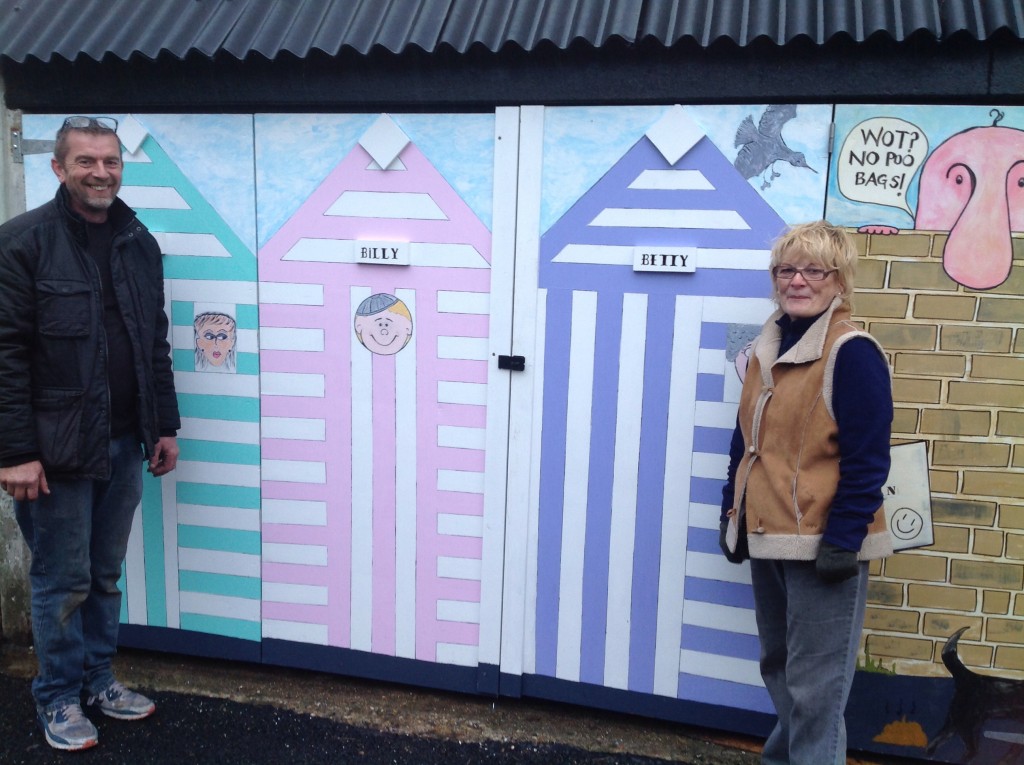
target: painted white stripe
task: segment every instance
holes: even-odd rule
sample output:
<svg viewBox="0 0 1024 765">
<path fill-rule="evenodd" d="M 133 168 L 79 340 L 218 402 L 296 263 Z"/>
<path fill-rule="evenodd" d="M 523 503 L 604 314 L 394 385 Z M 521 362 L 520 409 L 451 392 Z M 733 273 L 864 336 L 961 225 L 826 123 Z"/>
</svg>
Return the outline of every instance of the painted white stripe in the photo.
<svg viewBox="0 0 1024 765">
<path fill-rule="evenodd" d="M 300 397 L 323 398 L 325 394 L 325 382 L 324 375 L 318 374 L 290 373 L 263 372 L 260 377 L 262 381 L 261 393 L 265 395 L 276 396 L 274 395 Z"/>
<path fill-rule="evenodd" d="M 750 635 L 757 635 L 757 630 L 754 610 L 729 606 L 712 604 L 700 601 L 687 601 L 684 608 L 683 617 L 684 624 L 694 626 Z"/>
<path fill-rule="evenodd" d="M 259 282 L 259 296 L 260 304 L 269 305 L 297 305 L 320 306 L 324 304 L 323 286 L 319 284 L 303 284 L 268 282 Z"/>
<path fill-rule="evenodd" d="M 436 608 L 437 620 L 442 621 L 447 621 L 463 623 L 472 623 L 479 624 L 480 614 L 480 604 L 476 602 L 447 600 L 437 600 Z"/>
<path fill-rule="evenodd" d="M 320 441 L 326 441 L 326 423 L 324 419 L 304 418 L 272 417 L 263 417 L 260 422 L 260 428 L 265 439 L 274 439 Z"/>
<path fill-rule="evenodd" d="M 437 513 L 437 530 L 439 535 L 446 536 L 460 536 L 481 538 L 483 534 L 483 517 L 459 514 Z"/>
<path fill-rule="evenodd" d="M 173 300 L 178 301 L 188 301 L 206 303 L 234 304 L 257 305 L 257 287 L 256 282 L 212 280 L 172 279 L 168 280 L 173 290 Z M 165 293 L 165 300 L 170 301 L 169 297 Z"/>
<path fill-rule="evenodd" d="M 490 267 L 488 261 L 470 244 L 441 244 L 421 242 L 410 242 L 410 258 L 412 265 L 431 267 L 469 268 L 486 269 Z M 352 240 L 303 238 L 298 240 L 281 260 L 292 262 L 312 262 L 350 264 L 357 263 L 357 242 Z"/>
<path fill-rule="evenodd" d="M 325 215 L 367 218 L 380 218 L 426 220 L 447 220 L 445 214 L 428 194 L 411 192 L 392 192 L 346 191 L 325 211 Z"/>
<path fill-rule="evenodd" d="M 183 591 L 180 595 L 180 609 L 182 613 L 188 613 L 219 617 L 227 617 L 249 621 L 259 621 L 261 616 L 260 600 L 205 593 Z"/>
<path fill-rule="evenodd" d="M 438 490 L 480 494 L 484 493 L 485 483 L 483 472 L 438 469 L 437 474 L 437 486 Z"/>
<path fill-rule="evenodd" d="M 633 189 L 668 190 L 714 190 L 714 186 L 700 170 L 644 170 L 628 187 Z"/>
<path fill-rule="evenodd" d="M 478 663 L 478 658 L 479 650 L 477 646 L 473 645 L 442 643 L 436 643 L 436 659 L 437 663 L 442 664 L 462 666 L 476 666 Z"/>
<path fill-rule="evenodd" d="M 416 604 L 417 516 L 418 512 L 416 479 L 418 455 L 417 442 L 417 336 L 415 332 L 403 352 L 398 354 L 395 363 L 395 414 L 396 418 L 395 535 L 396 577 L 395 611 L 396 619 L 395 652 L 398 657 L 416 658 Z M 416 290 L 396 290 L 395 295 L 406 304 L 413 316 L 416 316 Z"/>
<path fill-rule="evenodd" d="M 482 575 L 482 561 L 478 559 L 466 558 L 458 558 L 446 556 L 439 556 L 437 560 L 437 577 L 465 580 L 480 580 Z"/>
<path fill-rule="evenodd" d="M 569 327 L 571 333 L 567 390 L 573 392 L 568 398 L 565 446 L 566 454 L 565 463 L 559 595 L 558 634 L 556 653 L 556 677 L 578 682 L 582 629 L 582 603 L 584 571 L 584 533 L 574 533 L 586 527 L 586 518 L 589 472 L 597 302 L 597 293 L 574 291 Z"/>
<path fill-rule="evenodd" d="M 180 393 L 237 396 L 255 398 L 259 396 L 259 377 L 254 375 L 225 374 L 179 371 L 174 373 L 176 391 Z M 189 329 L 190 335 L 193 330 Z"/>
<path fill-rule="evenodd" d="M 717 479 L 725 480 L 729 462 L 729 455 L 713 453 L 694 452 L 692 459 L 692 465 L 691 472 L 693 476 L 702 478 Z"/>
<path fill-rule="evenodd" d="M 249 554 L 207 550 L 196 548 L 180 548 L 176 551 L 180 570 L 217 574 L 223 574 L 247 577 L 259 577 L 261 573 L 260 556 Z"/>
<path fill-rule="evenodd" d="M 276 620 L 262 619 L 262 637 L 318 645 L 328 645 L 328 629 L 325 625 Z"/>
<path fill-rule="evenodd" d="M 242 465 L 232 464 L 228 466 L 219 463 L 199 462 L 184 460 L 179 460 L 176 469 L 178 482 L 186 482 L 255 488 L 260 487 L 260 467 L 252 465 Z"/>
<path fill-rule="evenodd" d="M 733 210 L 693 210 L 606 208 L 599 213 L 589 225 L 605 227 L 652 228 L 723 230 L 749 230 L 749 226 L 738 212 Z"/>
<path fill-rule="evenodd" d="M 182 417 L 181 422 L 182 426 L 178 433 L 178 438 L 211 441 L 225 443 L 257 445 L 260 440 L 260 426 L 256 423 Z"/>
<path fill-rule="evenodd" d="M 260 531 L 260 515 L 259 510 L 185 504 L 178 504 L 178 524 L 223 529 L 250 531 Z"/>
<path fill-rule="evenodd" d="M 282 499 L 270 499 L 264 498 L 262 502 L 262 517 L 265 524 L 320 526 L 327 526 L 327 502 L 308 500 Z"/>
<path fill-rule="evenodd" d="M 666 446 L 666 464 L 672 467 L 666 471 L 662 507 L 662 518 L 653 691 L 657 694 L 674 698 L 678 691 L 677 653 L 679 649 L 685 593 L 685 571 L 688 535 L 688 513 L 682 511 L 689 506 L 690 490 L 689 456 L 692 450 L 694 425 L 693 416 L 693 402 L 696 396 L 696 372 L 692 362 L 699 349 L 701 325 L 702 298 L 677 296 L 675 306 L 668 411 L 668 440 Z"/>
<path fill-rule="evenodd" d="M 230 258 L 231 254 L 224 246 L 217 237 L 211 234 L 174 232 L 152 232 L 163 254 L 200 257 Z"/>
<path fill-rule="evenodd" d="M 437 294 L 437 312 L 442 313 L 448 313 L 482 315 L 488 315 L 490 310 L 490 295 L 486 293 L 451 291 L 440 290 Z"/>
<path fill-rule="evenodd" d="M 179 604 L 179 561 L 183 558 L 178 548 L 177 487 L 178 474 L 176 470 L 161 479 L 164 564 L 165 598 L 166 610 L 166 627 L 174 629 L 180 628 Z M 257 576 L 259 571 L 258 556 L 250 556 L 256 559 Z"/>
<path fill-rule="evenodd" d="M 442 359 L 450 359 L 484 361 L 489 360 L 489 338 L 438 336 L 437 341 L 437 358 Z"/>
<path fill-rule="evenodd" d="M 128 622 L 132 624 L 148 624 L 145 562 L 144 547 L 144 533 L 140 506 L 135 510 L 132 522 L 127 553 L 124 562 L 126 582 L 126 589 L 125 596 L 128 614 Z"/>
<path fill-rule="evenodd" d="M 266 602 L 273 602 L 306 605 L 328 605 L 328 590 L 325 586 L 268 582 L 264 582 L 262 588 L 262 600 Z"/>
<path fill-rule="evenodd" d="M 268 460 L 261 461 L 263 480 L 311 484 L 326 484 L 326 463 L 313 461 L 281 460 Z"/>
<path fill-rule="evenodd" d="M 754 271 L 765 271 L 766 285 L 770 251 L 762 250 L 742 250 L 697 248 L 695 262 L 698 270 L 707 269 Z M 632 267 L 634 250 L 631 246 L 584 244 L 568 244 L 553 258 L 554 262 L 622 266 Z"/>
<path fill-rule="evenodd" d="M 679 657 L 679 671 L 689 674 L 733 682 L 751 686 L 763 687 L 763 682 L 760 675 L 759 665 L 757 661 L 717 655 L 687 650 L 681 650 Z"/>
<path fill-rule="evenodd" d="M 476 405 L 485 406 L 487 401 L 487 384 L 446 381 L 438 381 L 437 388 L 437 402 L 442 403 L 447 403 L 467 405 Z"/>
<path fill-rule="evenodd" d="M 749 585 L 751 582 L 751 578 L 749 565 L 738 565 L 728 562 L 723 555 L 716 553 L 700 553 L 691 551 L 687 554 L 686 563 L 686 574 L 693 577 Z M 714 517 L 718 517 L 717 512 Z"/>
<path fill-rule="evenodd" d="M 371 631 L 373 607 L 372 593 L 373 501 L 373 418 L 372 355 L 353 343 L 349 364 L 351 379 L 351 411 L 352 432 L 359 435 L 360 447 L 351 450 L 351 465 L 352 473 L 350 570 L 351 574 L 350 626 L 350 645 L 354 650 L 371 650 Z M 366 287 L 351 287 L 350 292 L 350 305 L 357 306 L 372 292 Z"/>
<path fill-rule="evenodd" d="M 438 430 L 438 446 L 452 448 L 457 448 L 477 450 L 484 450 L 486 445 L 486 428 L 439 425 Z"/>
<path fill-rule="evenodd" d="M 467 244 L 443 244 L 423 242 L 411 243 L 411 259 L 414 266 L 487 269 L 491 266 L 476 248 Z"/>
<path fill-rule="evenodd" d="M 260 345 L 262 350 L 302 351 L 319 352 L 324 351 L 324 330 L 287 327 L 260 327 Z"/>
<path fill-rule="evenodd" d="M 770 250 L 749 249 L 713 248 L 698 248 L 697 261 L 698 268 L 739 270 L 744 271 L 760 271 L 765 273 L 765 285 L 769 285 L 768 271 L 770 260 Z M 719 298 L 723 300 L 734 301 L 738 298 Z"/>
<path fill-rule="evenodd" d="M 695 422 L 696 426 L 726 429 L 731 433 L 735 427 L 738 407 L 735 403 L 729 402 L 725 403 L 696 401 L 695 406 Z"/>
<path fill-rule="evenodd" d="M 748 324 L 760 327 L 775 310 L 773 302 L 768 298 L 734 298 L 704 297 L 703 320 L 709 322 L 732 324 Z M 766 285 L 769 284 L 766 275 Z"/>
<path fill-rule="evenodd" d="M 724 350 L 716 349 L 699 349 L 698 356 L 697 372 L 704 374 L 716 374 L 720 375 L 725 372 L 726 362 L 726 354 Z"/>
<path fill-rule="evenodd" d="M 647 324 L 647 295 L 625 294 L 623 298 L 616 419 L 608 572 L 607 611 L 604 675 L 604 683 L 608 688 L 628 689 L 631 607 L 639 461 Z"/>
<path fill-rule="evenodd" d="M 123 185 L 117 195 L 130 207 L 137 209 L 162 209 L 185 210 L 191 209 L 179 192 L 174 187 L 144 186 L 131 186 Z"/>
<path fill-rule="evenodd" d="M 712 529 L 717 531 L 719 528 L 720 506 L 712 504 L 691 502 L 689 507 L 688 520 L 690 527 L 695 528 Z"/>
<path fill-rule="evenodd" d="M 274 543 L 263 542 L 262 547 L 263 562 L 307 565 L 314 566 L 327 566 L 327 547 L 320 545 L 313 545 Z"/>
<path fill-rule="evenodd" d="M 536 623 L 537 613 L 540 485 L 541 461 L 541 448 L 532 448 L 529 481 L 530 490 L 527 529 L 527 549 L 526 573 L 523 658 L 523 672 L 529 674 L 536 673 Z M 544 411 L 544 392 L 546 336 L 547 289 L 539 289 L 537 297 L 535 355 L 532 407 L 538 413 Z M 533 417 L 533 429 L 530 435 L 530 443 L 538 445 L 542 443 L 543 417 L 538 415 Z"/>
</svg>

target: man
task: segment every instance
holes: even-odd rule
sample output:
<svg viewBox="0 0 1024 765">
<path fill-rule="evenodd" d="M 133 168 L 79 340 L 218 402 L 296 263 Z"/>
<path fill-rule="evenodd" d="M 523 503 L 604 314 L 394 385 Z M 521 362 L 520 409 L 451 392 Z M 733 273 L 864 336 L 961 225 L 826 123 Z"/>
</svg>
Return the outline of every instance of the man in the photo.
<svg viewBox="0 0 1024 765">
<path fill-rule="evenodd" d="M 39 673 L 31 685 L 38 718 L 48 743 L 56 749 L 78 750 L 98 743 L 97 729 L 82 711 L 81 698 L 107 716 L 139 720 L 156 710 L 151 700 L 117 683 L 110 666 L 116 647 L 122 595 L 117 587 L 134 513 L 142 494 L 141 460 L 155 477 L 173 471 L 179 454 L 175 434 L 180 427 L 164 310 L 161 254 L 155 240 L 118 195 L 123 167 L 116 122 L 110 118 L 69 117 L 58 131 L 51 166 L 60 183 L 55 199 L 0 226 L 0 489 L 13 496 L 16 517 L 31 552 L 32 623 Z"/>
</svg>

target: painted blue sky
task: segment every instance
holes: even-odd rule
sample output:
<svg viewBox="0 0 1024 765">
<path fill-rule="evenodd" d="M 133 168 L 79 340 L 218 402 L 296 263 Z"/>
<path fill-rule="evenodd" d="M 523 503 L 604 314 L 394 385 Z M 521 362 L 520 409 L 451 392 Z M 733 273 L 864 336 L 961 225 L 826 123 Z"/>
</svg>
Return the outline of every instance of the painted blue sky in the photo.
<svg viewBox="0 0 1024 765">
<path fill-rule="evenodd" d="M 574 107 L 545 109 L 541 231 L 545 232 L 562 215 L 656 123 L 669 107 L 651 106 L 647 107 Z M 790 148 L 803 152 L 814 171 L 779 164 L 775 169 L 782 174 L 768 189 L 762 190 L 759 176 L 749 182 L 788 224 L 821 217 L 828 160 L 828 133 L 832 110 L 830 105 L 800 105 L 795 118 L 784 126 L 783 136 Z M 757 125 L 765 105 L 741 105 L 737 106 L 686 106 L 685 111 L 731 162 L 739 151 L 733 146 L 737 129 L 746 116 L 751 116 Z"/>
<path fill-rule="evenodd" d="M 291 216 L 356 143 L 378 115 L 172 115 L 145 115 L 134 115 L 248 247 L 255 253 L 257 240 L 262 245 Z M 489 228 L 491 223 L 494 116 L 490 114 L 431 115 L 396 115 L 392 117 Z M 58 184 L 50 168 L 49 153 L 25 157 L 27 208 L 31 208 L 50 200 Z M 22 119 L 26 138 L 51 140 L 66 115 L 27 115 Z M 111 114 L 121 122 L 127 115 Z"/>
</svg>

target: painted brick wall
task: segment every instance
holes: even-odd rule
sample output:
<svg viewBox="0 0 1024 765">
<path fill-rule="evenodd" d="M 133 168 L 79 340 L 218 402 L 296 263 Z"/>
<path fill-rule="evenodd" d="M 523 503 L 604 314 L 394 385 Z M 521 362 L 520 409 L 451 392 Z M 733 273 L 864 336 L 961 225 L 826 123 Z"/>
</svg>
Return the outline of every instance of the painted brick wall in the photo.
<svg viewBox="0 0 1024 765">
<path fill-rule="evenodd" d="M 1010 279 L 988 292 L 966 289 L 946 276 L 940 258 L 947 232 L 909 231 L 893 236 L 855 234 L 860 252 L 854 308 L 855 317 L 885 346 L 894 374 L 894 443 L 925 439 L 928 447 L 935 544 L 874 563 L 862 646 L 874 661 L 901 674 L 946 675 L 939 656 L 947 636 L 962 626 L 970 627 L 959 643 L 959 654 L 967 665 L 1007 677 L 1024 677 L 1024 238 L 1014 238 L 1014 263 Z"/>
</svg>

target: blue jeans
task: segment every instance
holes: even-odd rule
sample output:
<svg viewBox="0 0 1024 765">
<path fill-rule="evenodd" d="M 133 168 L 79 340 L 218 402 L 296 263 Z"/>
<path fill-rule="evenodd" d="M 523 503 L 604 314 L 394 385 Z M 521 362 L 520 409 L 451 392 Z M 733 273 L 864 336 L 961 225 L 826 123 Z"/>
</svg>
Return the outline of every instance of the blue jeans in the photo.
<svg viewBox="0 0 1024 765">
<path fill-rule="evenodd" d="M 859 575 L 838 584 L 826 584 L 817 577 L 814 561 L 752 560 L 751 567 L 756 617 L 761 647 L 761 674 L 778 715 L 778 721 L 766 742 L 762 755 L 762 763 L 774 765 L 846 765 L 846 731 L 844 713 L 853 679 L 865 612 L 868 575 L 868 563 L 861 563 Z"/>
<path fill-rule="evenodd" d="M 82 691 L 97 693 L 113 681 L 111 662 L 116 650 L 122 597 L 118 585 L 134 514 L 142 495 L 142 450 L 135 436 L 130 436 L 110 441 L 111 475 L 110 480 L 49 480 L 50 495 L 40 494 L 36 501 L 15 502 L 15 515 L 32 555 L 30 570 L 32 626 L 39 671 L 31 686 L 36 704 L 43 709 L 65 701 L 79 702 Z"/>
</svg>

